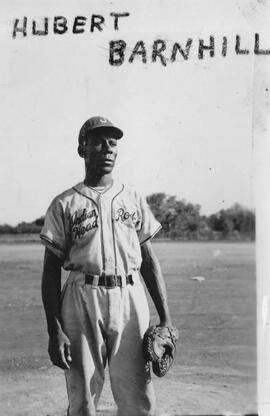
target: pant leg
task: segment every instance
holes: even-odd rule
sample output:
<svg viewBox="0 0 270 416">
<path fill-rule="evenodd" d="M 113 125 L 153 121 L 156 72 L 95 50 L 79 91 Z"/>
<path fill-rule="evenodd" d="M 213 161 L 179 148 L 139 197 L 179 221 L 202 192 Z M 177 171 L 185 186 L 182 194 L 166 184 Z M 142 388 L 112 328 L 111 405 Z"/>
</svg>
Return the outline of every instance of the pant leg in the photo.
<svg viewBox="0 0 270 416">
<path fill-rule="evenodd" d="M 154 415 L 155 409 L 155 395 L 150 373 L 149 369 L 146 366 L 142 351 L 142 340 L 145 332 L 149 325 L 149 310 L 145 293 L 141 282 L 137 278 L 134 285 L 129 285 L 125 288 L 120 289 L 120 298 L 118 303 L 111 300 L 111 309 L 114 307 L 115 311 L 111 310 L 111 319 L 108 328 L 109 341 L 108 346 L 109 365 L 112 391 L 118 408 L 118 416 L 150 416 Z"/>
<path fill-rule="evenodd" d="M 98 402 L 104 382 L 104 369 L 106 362 L 106 348 L 102 333 L 103 323 L 102 302 L 106 302 L 99 290 L 92 289 L 92 287 L 81 283 L 80 279 L 70 283 L 68 282 L 64 290 L 62 301 L 62 307 L 61 312 L 63 328 L 71 343 L 71 353 L 72 361 L 70 366 L 70 370 L 65 370 L 68 397 L 69 403 L 68 416 L 95 416 Z"/>
</svg>

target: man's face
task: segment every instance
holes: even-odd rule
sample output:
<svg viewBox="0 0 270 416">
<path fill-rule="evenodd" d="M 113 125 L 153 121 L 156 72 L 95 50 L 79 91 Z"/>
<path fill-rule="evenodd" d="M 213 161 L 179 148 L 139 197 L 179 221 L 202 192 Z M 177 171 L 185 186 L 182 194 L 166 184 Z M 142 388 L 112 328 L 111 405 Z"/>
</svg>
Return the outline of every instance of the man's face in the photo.
<svg viewBox="0 0 270 416">
<path fill-rule="evenodd" d="M 97 133 L 92 133 L 87 136 L 86 140 L 84 156 L 85 161 L 87 170 L 90 170 L 98 175 L 103 175 L 111 173 L 114 167 L 117 155 L 118 148 L 117 147 L 117 140 L 111 136 L 105 133 Z"/>
</svg>

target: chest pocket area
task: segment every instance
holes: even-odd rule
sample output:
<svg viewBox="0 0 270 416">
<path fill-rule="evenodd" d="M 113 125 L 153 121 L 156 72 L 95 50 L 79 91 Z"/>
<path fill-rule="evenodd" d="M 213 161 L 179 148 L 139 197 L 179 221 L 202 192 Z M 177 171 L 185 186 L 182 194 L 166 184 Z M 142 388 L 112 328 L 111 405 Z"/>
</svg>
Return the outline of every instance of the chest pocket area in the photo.
<svg viewBox="0 0 270 416">
<path fill-rule="evenodd" d="M 115 208 L 114 211 L 114 221 L 116 226 L 119 226 L 131 228 L 136 230 L 140 228 L 141 218 L 141 217 L 140 213 L 135 205 L 118 204 Z"/>
<path fill-rule="evenodd" d="M 73 240 L 79 240 L 85 236 L 94 232 L 99 227 L 98 220 L 98 213 L 96 208 L 89 207 L 76 210 L 70 218 L 70 227 L 71 233 Z"/>
</svg>

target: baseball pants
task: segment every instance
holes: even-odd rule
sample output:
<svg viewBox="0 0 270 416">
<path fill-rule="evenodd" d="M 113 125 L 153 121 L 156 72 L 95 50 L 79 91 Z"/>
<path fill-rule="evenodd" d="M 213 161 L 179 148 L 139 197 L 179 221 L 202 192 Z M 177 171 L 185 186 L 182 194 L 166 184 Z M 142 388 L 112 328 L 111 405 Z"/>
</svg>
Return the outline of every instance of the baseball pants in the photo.
<svg viewBox="0 0 270 416">
<path fill-rule="evenodd" d="M 68 416 L 95 416 L 104 381 L 104 369 L 108 361 L 112 393 L 118 409 L 117 416 L 152 416 L 155 412 L 155 396 L 149 370 L 142 355 L 142 338 L 149 324 L 149 310 L 144 289 L 138 273 L 133 274 L 134 285 L 129 284 L 124 287 L 117 287 L 108 289 L 102 286 L 94 287 L 85 283 L 85 275 L 77 272 L 71 272 L 62 292 L 62 322 L 64 331 L 70 340 L 72 361 L 70 370 L 65 371 L 69 404 Z"/>
</svg>

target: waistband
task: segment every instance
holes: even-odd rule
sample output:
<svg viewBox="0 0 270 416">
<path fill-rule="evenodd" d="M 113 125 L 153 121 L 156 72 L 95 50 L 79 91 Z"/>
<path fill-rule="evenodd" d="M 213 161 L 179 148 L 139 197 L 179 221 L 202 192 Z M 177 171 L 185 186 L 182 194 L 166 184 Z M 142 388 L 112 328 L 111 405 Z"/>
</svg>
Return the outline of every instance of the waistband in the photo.
<svg viewBox="0 0 270 416">
<path fill-rule="evenodd" d="M 117 287 L 117 286 L 121 287 L 125 286 L 129 284 L 133 285 L 134 284 L 132 276 L 132 274 L 127 275 L 123 277 L 120 275 L 105 275 L 105 274 L 100 276 L 96 275 L 85 275 L 85 284 L 89 284 L 93 286 L 103 286 L 108 289 L 111 288 Z"/>
<path fill-rule="evenodd" d="M 94 288 L 98 287 L 104 287 L 108 289 L 118 287 L 124 287 L 128 285 L 132 285 L 140 279 L 138 270 L 135 270 L 130 273 L 126 275 L 96 275 L 86 274 L 81 272 L 75 271 L 71 271 L 69 275 L 65 284 L 68 285 L 76 284 L 77 285 L 89 285 Z"/>
</svg>

